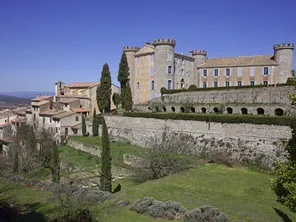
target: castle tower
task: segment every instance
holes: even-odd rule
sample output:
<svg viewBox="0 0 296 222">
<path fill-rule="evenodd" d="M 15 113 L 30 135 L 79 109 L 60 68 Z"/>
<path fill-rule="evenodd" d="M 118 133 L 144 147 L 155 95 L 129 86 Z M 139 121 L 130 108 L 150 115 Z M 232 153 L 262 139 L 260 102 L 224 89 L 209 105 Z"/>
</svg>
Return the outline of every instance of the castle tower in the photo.
<svg viewBox="0 0 296 222">
<path fill-rule="evenodd" d="M 130 85 L 132 94 L 132 98 L 134 98 L 135 82 L 134 83 L 135 75 L 135 53 L 139 51 L 141 49 L 138 47 L 133 47 L 135 46 L 128 47 L 130 46 L 125 46 L 127 47 L 124 47 L 123 51 L 126 55 L 129 68 L 130 78 Z"/>
<path fill-rule="evenodd" d="M 58 101 L 56 99 L 56 97 L 63 95 L 64 95 L 65 91 L 64 93 L 64 83 L 61 81 L 59 81 L 55 83 L 55 89 L 54 102 Z"/>
<path fill-rule="evenodd" d="M 191 50 L 190 53 L 191 55 L 194 59 L 194 69 L 193 73 L 196 77 L 194 84 L 196 84 L 197 87 L 200 87 L 200 70 L 199 72 L 198 67 L 206 62 L 207 51 L 205 50 Z"/>
<path fill-rule="evenodd" d="M 293 56 L 294 44 L 288 44 L 284 43 L 282 44 L 278 44 L 274 45 L 274 59 L 279 65 L 278 70 L 279 68 L 278 75 L 278 82 L 281 83 L 286 83 L 287 79 L 288 78 L 292 76 L 291 73 L 293 62 Z"/>
<path fill-rule="evenodd" d="M 173 89 L 174 87 L 173 74 L 174 76 L 174 48 L 176 44 L 176 41 L 172 39 L 156 39 L 158 40 L 154 40 L 152 44 L 154 45 L 155 49 L 154 71 L 155 73 L 154 80 L 155 78 L 155 92 L 156 92 L 155 96 L 158 97 L 160 96 L 160 89 L 163 87 L 169 88 Z"/>
</svg>

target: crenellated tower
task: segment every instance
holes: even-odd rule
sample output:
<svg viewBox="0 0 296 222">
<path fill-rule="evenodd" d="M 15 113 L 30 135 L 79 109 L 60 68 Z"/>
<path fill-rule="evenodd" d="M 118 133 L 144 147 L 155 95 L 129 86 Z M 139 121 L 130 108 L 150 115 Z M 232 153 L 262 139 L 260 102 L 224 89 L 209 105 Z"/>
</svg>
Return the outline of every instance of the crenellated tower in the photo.
<svg viewBox="0 0 296 222">
<path fill-rule="evenodd" d="M 152 44 L 155 48 L 155 59 L 154 63 L 155 79 L 155 85 L 156 97 L 160 96 L 160 90 L 163 86 L 164 87 L 168 88 L 168 83 L 169 83 L 172 90 L 174 87 L 173 74 L 174 76 L 174 48 L 176 44 L 176 41 L 172 39 L 155 39 Z"/>
<path fill-rule="evenodd" d="M 195 83 L 197 87 L 200 87 L 200 70 L 199 72 L 198 67 L 206 62 L 207 51 L 205 50 L 192 50 L 191 49 L 190 54 L 194 59 L 194 67 L 193 72 L 197 79 L 195 79 Z"/>
<path fill-rule="evenodd" d="M 278 71 L 278 82 L 281 83 L 286 83 L 287 79 L 288 78 L 292 76 L 291 73 L 293 62 L 293 56 L 294 44 L 281 43 L 283 44 L 278 44 L 274 45 L 273 50 L 274 48 L 274 60 L 279 64 Z"/>
<path fill-rule="evenodd" d="M 132 94 L 132 98 L 134 98 L 134 94 L 135 84 L 134 80 L 135 78 L 135 55 L 140 49 L 139 47 L 131 46 L 127 46 L 123 48 L 123 51 L 126 55 L 129 68 L 130 78 L 130 85 Z"/>
</svg>

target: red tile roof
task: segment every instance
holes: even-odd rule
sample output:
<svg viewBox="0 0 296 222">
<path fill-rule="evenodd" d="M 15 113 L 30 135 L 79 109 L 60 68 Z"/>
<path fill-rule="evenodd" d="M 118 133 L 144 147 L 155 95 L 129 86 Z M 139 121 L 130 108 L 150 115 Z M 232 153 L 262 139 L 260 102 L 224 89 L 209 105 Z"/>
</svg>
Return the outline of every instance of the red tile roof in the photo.
<svg viewBox="0 0 296 222">
<path fill-rule="evenodd" d="M 11 123 L 7 123 L 0 125 L 0 128 L 3 128 L 11 125 Z"/>
<path fill-rule="evenodd" d="M 43 116 L 52 116 L 57 115 L 66 111 L 53 109 L 51 110 L 47 110 L 43 112 L 42 112 L 38 115 Z"/>
<path fill-rule="evenodd" d="M 253 66 L 260 65 L 279 65 L 273 60 L 272 56 L 274 55 L 259 55 L 257 56 L 240 56 L 234 57 L 214 58 L 209 58 L 207 59 L 205 64 L 201 65 L 200 67 L 204 68 L 219 67 L 229 67 L 236 66 L 234 67 L 245 66 L 250 66 L 255 65 Z"/>
<path fill-rule="evenodd" d="M 27 120 L 23 117 L 18 117 L 10 121 L 16 123 L 22 122 L 25 122 Z"/>
<path fill-rule="evenodd" d="M 72 108 L 71 110 L 74 112 L 79 113 L 83 113 L 88 112 L 90 111 L 84 108 Z"/>
<path fill-rule="evenodd" d="M 52 98 L 54 96 L 38 96 L 32 99 L 31 100 L 31 101 L 38 102 L 42 101 L 43 100 L 48 100 Z"/>
<path fill-rule="evenodd" d="M 71 88 L 87 88 L 95 86 L 100 84 L 100 82 L 83 82 L 81 83 L 75 83 L 67 84 L 66 87 Z"/>
</svg>

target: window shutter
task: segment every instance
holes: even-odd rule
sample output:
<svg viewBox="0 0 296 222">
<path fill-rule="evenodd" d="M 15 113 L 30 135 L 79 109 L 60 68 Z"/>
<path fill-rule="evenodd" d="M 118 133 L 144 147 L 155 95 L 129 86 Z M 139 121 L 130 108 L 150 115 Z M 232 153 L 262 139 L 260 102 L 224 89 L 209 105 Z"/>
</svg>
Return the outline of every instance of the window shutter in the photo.
<svg viewBox="0 0 296 222">
<path fill-rule="evenodd" d="M 250 76 L 255 76 L 255 69 L 256 68 L 252 67 L 250 69 Z"/>
<path fill-rule="evenodd" d="M 212 72 L 212 76 L 215 76 L 215 69 L 213 69 Z"/>
<path fill-rule="evenodd" d="M 232 76 L 232 68 L 228 69 L 230 70 L 230 76 Z"/>
<path fill-rule="evenodd" d="M 150 80 L 150 85 L 149 83 L 150 88 L 149 86 L 150 90 L 152 90 L 152 80 Z"/>
<path fill-rule="evenodd" d="M 166 89 L 168 89 L 168 80 L 166 80 Z"/>
<path fill-rule="evenodd" d="M 232 82 L 230 80 L 229 85 L 230 86 L 232 86 Z"/>
<path fill-rule="evenodd" d="M 237 76 L 240 77 L 242 76 L 242 68 L 237 68 Z"/>
<path fill-rule="evenodd" d="M 224 72 L 224 76 L 227 76 L 227 70 L 226 72 L 227 69 L 225 67 Z"/>
<path fill-rule="evenodd" d="M 262 75 L 264 75 L 264 67 L 262 67 Z"/>
</svg>

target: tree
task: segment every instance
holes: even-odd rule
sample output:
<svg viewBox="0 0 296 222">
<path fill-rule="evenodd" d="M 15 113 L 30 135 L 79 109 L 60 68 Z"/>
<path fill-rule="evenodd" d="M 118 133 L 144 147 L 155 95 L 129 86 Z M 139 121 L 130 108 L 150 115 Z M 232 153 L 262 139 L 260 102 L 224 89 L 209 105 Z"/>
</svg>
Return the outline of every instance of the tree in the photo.
<svg viewBox="0 0 296 222">
<path fill-rule="evenodd" d="M 296 94 L 291 93 L 289 94 L 289 98 L 294 106 L 295 103 L 296 105 Z M 292 78 L 290 81 L 296 85 L 296 73 L 295 69 L 293 70 L 291 70 Z"/>
<path fill-rule="evenodd" d="M 118 108 L 119 103 L 120 105 L 120 97 L 119 93 L 114 93 L 112 97 L 112 100 L 114 104 L 116 107 L 117 110 Z"/>
<path fill-rule="evenodd" d="M 294 125 L 290 128 L 292 128 L 292 138 L 287 142 L 289 143 L 284 144 L 287 151 L 289 155 L 288 156 L 288 161 L 286 162 L 279 162 L 276 168 L 276 174 L 277 178 L 274 180 L 272 180 L 272 188 L 276 194 L 278 198 L 277 199 L 278 202 L 288 207 L 292 212 L 296 212 L 296 125 Z"/>
<path fill-rule="evenodd" d="M 59 155 L 57 146 L 54 141 L 53 144 L 52 148 L 51 163 L 51 170 L 52 178 L 52 182 L 57 183 L 59 183 L 60 179 L 60 166 Z"/>
<path fill-rule="evenodd" d="M 105 120 L 103 116 L 102 118 L 102 144 L 101 163 L 101 173 L 100 178 L 101 190 L 105 191 L 112 192 L 112 183 L 111 164 L 112 159 L 111 155 L 109 139 L 107 126 Z"/>
<path fill-rule="evenodd" d="M 87 135 L 86 128 L 86 124 L 84 115 L 82 113 L 82 135 L 85 136 Z"/>
<path fill-rule="evenodd" d="M 131 111 L 133 107 L 132 97 L 131 92 L 130 84 L 127 84 L 127 85 L 124 91 L 123 99 L 125 102 L 125 107 L 124 107 L 126 111 Z"/>
<path fill-rule="evenodd" d="M 112 84 L 111 79 L 111 75 L 110 73 L 108 64 L 107 63 L 103 65 L 103 69 L 101 75 L 100 84 L 97 88 L 97 102 L 100 112 L 108 112 L 110 111 L 111 99 L 111 86 Z"/>
<path fill-rule="evenodd" d="M 92 128 L 93 136 L 98 136 L 98 129 L 99 125 L 98 122 L 98 118 L 96 114 L 96 110 L 94 108 L 93 119 Z"/>
<path fill-rule="evenodd" d="M 18 171 L 19 165 L 19 161 L 18 152 L 15 148 L 13 162 L 13 173 L 17 173 Z"/>
<path fill-rule="evenodd" d="M 120 82 L 121 92 L 122 100 L 121 98 L 122 107 L 125 108 L 125 100 L 123 98 L 124 92 L 126 87 L 129 82 L 129 69 L 126 54 L 123 52 L 119 66 L 118 77 L 118 81 Z"/>
</svg>

